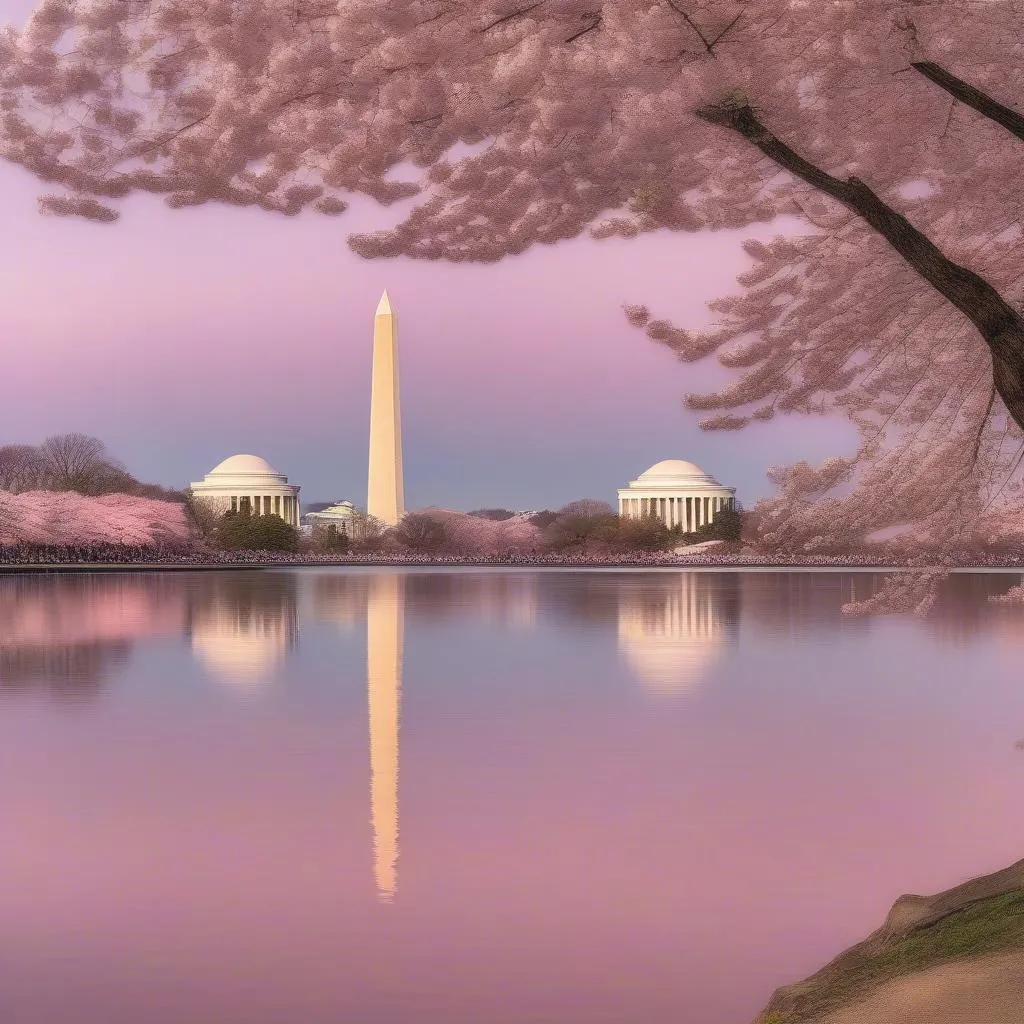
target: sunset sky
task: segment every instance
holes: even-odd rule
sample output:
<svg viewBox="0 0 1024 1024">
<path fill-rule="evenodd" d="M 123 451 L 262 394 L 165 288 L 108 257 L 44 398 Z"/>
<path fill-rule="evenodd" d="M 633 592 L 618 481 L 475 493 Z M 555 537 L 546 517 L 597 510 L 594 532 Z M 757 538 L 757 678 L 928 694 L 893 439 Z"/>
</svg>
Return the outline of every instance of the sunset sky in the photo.
<svg viewBox="0 0 1024 1024">
<path fill-rule="evenodd" d="M 139 478 L 177 487 L 194 481 L 227 456 L 242 452 L 262 455 L 300 487 L 303 503 L 348 498 L 365 503 L 372 318 L 385 286 L 398 316 L 407 506 L 553 508 L 580 496 L 615 501 L 615 491 L 656 461 L 672 457 L 695 461 L 750 504 L 769 491 L 766 468 L 802 457 L 816 460 L 852 446 L 852 432 L 843 425 L 793 419 L 736 433 L 704 434 L 682 406 L 682 395 L 725 378 L 714 364 L 686 365 L 626 322 L 622 303 L 646 303 L 653 316 L 694 328 L 711 321 L 705 303 L 734 290 L 736 275 L 748 267 L 741 240 L 777 234 L 783 226 L 684 236 L 663 232 L 633 240 L 579 238 L 484 266 L 407 259 L 365 261 L 347 249 L 347 235 L 398 224 L 418 199 L 385 208 L 358 196 L 343 217 L 329 218 L 310 212 L 291 219 L 261 211 L 214 207 L 173 211 L 152 197 L 134 197 L 120 205 L 122 219 L 114 225 L 41 217 L 35 199 L 48 188 L 16 166 L 0 162 L 0 216 L 7 242 L 0 250 L 0 329 L 5 355 L 0 383 L 0 443 L 37 443 L 49 434 L 76 430 L 95 435 Z M 0 0 L 0 23 L 21 26 L 34 5 L 28 0 Z M 392 178 L 412 178 L 409 167 L 394 170 Z"/>
</svg>

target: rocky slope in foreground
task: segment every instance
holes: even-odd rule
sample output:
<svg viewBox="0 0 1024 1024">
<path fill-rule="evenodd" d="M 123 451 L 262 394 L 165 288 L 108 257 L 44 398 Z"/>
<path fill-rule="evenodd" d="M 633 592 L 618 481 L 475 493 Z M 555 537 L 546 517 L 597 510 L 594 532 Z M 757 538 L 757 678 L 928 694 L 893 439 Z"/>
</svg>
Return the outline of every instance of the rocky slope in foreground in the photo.
<svg viewBox="0 0 1024 1024">
<path fill-rule="evenodd" d="M 904 895 L 896 901 L 881 928 L 803 981 L 777 989 L 754 1024 L 842 1024 L 862 1020 L 867 1024 L 905 1024 L 909 1021 L 935 1021 L 944 1024 L 999 1024 L 1003 1021 L 1024 1021 L 1024 863 L 1023 859 L 1009 867 L 932 896 Z M 965 1017 L 953 1005 L 963 1003 L 972 1007 Z M 984 1006 L 989 998 L 994 1002 L 989 1013 Z"/>
</svg>

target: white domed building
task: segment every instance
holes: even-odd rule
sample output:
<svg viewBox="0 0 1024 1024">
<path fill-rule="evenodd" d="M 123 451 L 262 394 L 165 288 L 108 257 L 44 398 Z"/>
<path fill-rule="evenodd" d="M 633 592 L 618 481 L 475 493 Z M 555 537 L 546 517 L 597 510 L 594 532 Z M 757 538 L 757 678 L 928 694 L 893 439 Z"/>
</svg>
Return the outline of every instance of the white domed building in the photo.
<svg viewBox="0 0 1024 1024">
<path fill-rule="evenodd" d="M 666 460 L 655 464 L 618 492 L 619 516 L 633 518 L 657 516 L 669 527 L 679 526 L 686 532 L 695 532 L 700 526 L 711 523 L 720 511 L 735 508 L 735 488 L 725 487 L 695 464 L 680 460 Z"/>
<path fill-rule="evenodd" d="M 239 454 L 226 459 L 207 473 L 202 481 L 189 484 L 194 497 L 219 513 L 247 510 L 254 514 L 276 514 L 292 525 L 298 527 L 300 522 L 299 486 L 288 483 L 287 477 L 280 473 L 261 457 L 248 454 Z"/>
<path fill-rule="evenodd" d="M 319 511 L 306 513 L 303 519 L 310 528 L 335 526 L 339 535 L 343 535 L 351 539 L 356 539 L 365 535 L 367 531 L 367 517 L 350 501 L 344 499 L 325 509 Z"/>
</svg>

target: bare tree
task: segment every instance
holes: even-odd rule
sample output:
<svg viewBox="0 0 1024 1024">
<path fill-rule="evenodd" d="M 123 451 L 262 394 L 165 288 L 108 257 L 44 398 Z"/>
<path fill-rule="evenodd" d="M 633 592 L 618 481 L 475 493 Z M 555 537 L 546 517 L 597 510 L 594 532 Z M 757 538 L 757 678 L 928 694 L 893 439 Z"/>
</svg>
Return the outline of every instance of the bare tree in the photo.
<svg viewBox="0 0 1024 1024">
<path fill-rule="evenodd" d="M 203 539 L 209 541 L 214 539 L 222 517 L 220 513 L 208 503 L 197 497 L 189 490 L 185 496 L 183 502 L 189 522 Z"/>
<path fill-rule="evenodd" d="M 49 488 L 60 491 L 76 491 L 83 494 L 94 495 L 120 489 L 118 485 L 133 479 L 125 472 L 124 467 L 107 456 L 104 443 L 96 438 L 79 433 L 70 433 L 50 436 L 39 447 Z"/>
<path fill-rule="evenodd" d="M 587 518 L 599 516 L 608 517 L 616 514 L 612 506 L 606 502 L 596 499 L 578 499 L 567 504 L 558 511 L 559 516 L 573 516 Z"/>
<path fill-rule="evenodd" d="M 435 553 L 445 549 L 450 540 L 446 522 L 443 517 L 433 515 L 427 510 L 407 514 L 394 530 L 394 536 L 399 542 L 413 551 Z"/>
<path fill-rule="evenodd" d="M 33 445 L 13 444 L 0 447 L 0 490 L 18 493 L 39 489 L 43 484 L 45 470 L 39 450 Z"/>
</svg>

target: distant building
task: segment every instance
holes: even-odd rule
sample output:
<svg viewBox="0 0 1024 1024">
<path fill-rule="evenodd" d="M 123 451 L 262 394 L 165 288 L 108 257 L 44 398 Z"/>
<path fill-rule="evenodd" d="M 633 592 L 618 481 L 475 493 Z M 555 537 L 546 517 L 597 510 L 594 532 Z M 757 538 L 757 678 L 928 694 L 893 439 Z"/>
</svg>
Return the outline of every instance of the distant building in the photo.
<svg viewBox="0 0 1024 1024">
<path fill-rule="evenodd" d="M 276 470 L 265 460 L 257 456 L 246 454 L 239 454 L 226 459 L 209 472 L 202 481 L 190 484 L 190 491 L 195 498 L 221 514 L 230 511 L 247 511 L 253 514 L 276 514 L 295 527 L 300 524 L 299 486 L 288 483 L 287 477 Z"/>
<path fill-rule="evenodd" d="M 726 487 L 692 463 L 680 460 L 665 460 L 652 466 L 624 488 L 618 491 L 619 516 L 633 518 L 657 516 L 669 527 L 680 526 L 686 532 L 694 532 L 704 525 L 713 522 L 716 515 L 723 510 L 735 508 L 735 488 Z"/>
<path fill-rule="evenodd" d="M 338 533 L 352 539 L 357 539 L 365 534 L 367 525 L 367 517 L 350 501 L 344 500 L 322 510 L 305 514 L 303 518 L 306 525 L 311 529 L 318 527 L 326 529 L 332 525 L 336 527 Z"/>
</svg>

